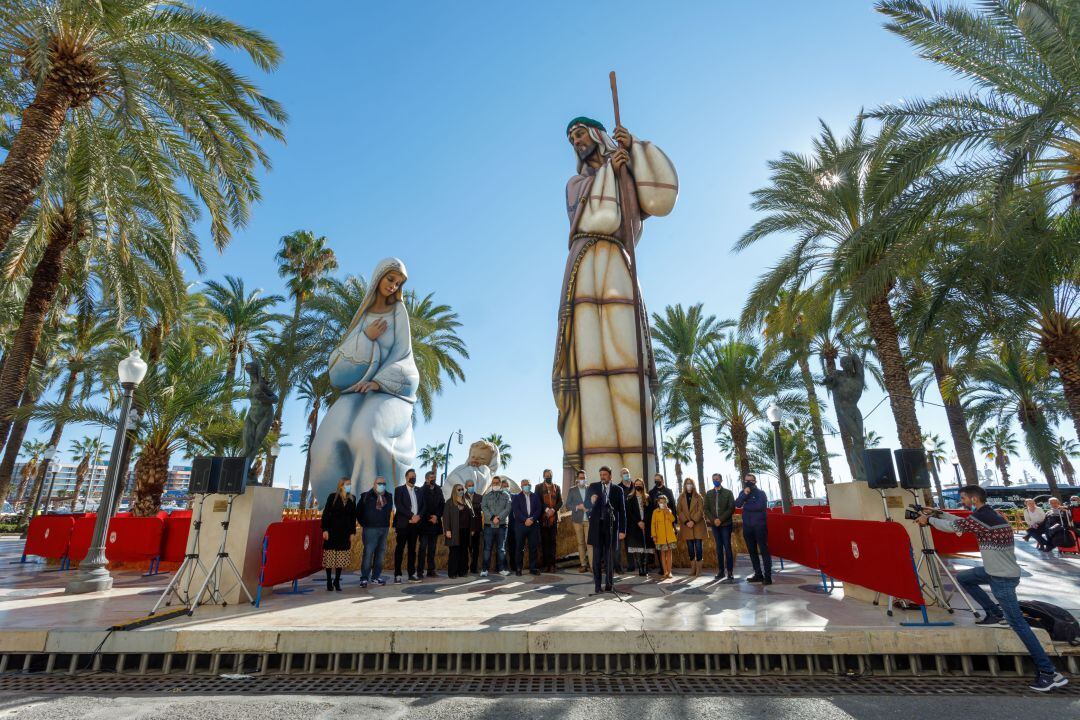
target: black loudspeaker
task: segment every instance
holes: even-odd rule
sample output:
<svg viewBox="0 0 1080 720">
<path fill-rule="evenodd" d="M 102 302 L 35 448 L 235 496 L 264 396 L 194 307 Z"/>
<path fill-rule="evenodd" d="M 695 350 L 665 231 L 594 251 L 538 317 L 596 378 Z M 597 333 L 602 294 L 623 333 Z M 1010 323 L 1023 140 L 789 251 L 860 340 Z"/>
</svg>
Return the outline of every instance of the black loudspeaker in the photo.
<svg viewBox="0 0 1080 720">
<path fill-rule="evenodd" d="M 226 457 L 220 459 L 220 471 L 217 491 L 222 494 L 242 494 L 246 486 L 246 458 L 240 457 Z"/>
<path fill-rule="evenodd" d="M 188 490 L 190 494 L 205 494 L 217 492 L 217 485 L 220 468 L 220 458 L 201 456 L 193 459 L 190 475 Z"/>
<path fill-rule="evenodd" d="M 863 459 L 868 485 L 872 489 L 888 489 L 897 487 L 897 480 L 892 455 L 888 449 L 873 448 L 864 450 Z"/>
<path fill-rule="evenodd" d="M 899 476 L 901 487 L 905 489 L 930 489 L 930 476 L 926 461 L 925 451 L 921 449 L 898 449 L 893 452 Z"/>
<path fill-rule="evenodd" d="M 212 494 L 216 493 L 236 495 L 244 492 L 246 485 L 246 459 L 241 457 L 222 457 L 218 456 L 210 457 L 202 456 L 193 458 L 189 483 L 189 494 Z"/>
</svg>

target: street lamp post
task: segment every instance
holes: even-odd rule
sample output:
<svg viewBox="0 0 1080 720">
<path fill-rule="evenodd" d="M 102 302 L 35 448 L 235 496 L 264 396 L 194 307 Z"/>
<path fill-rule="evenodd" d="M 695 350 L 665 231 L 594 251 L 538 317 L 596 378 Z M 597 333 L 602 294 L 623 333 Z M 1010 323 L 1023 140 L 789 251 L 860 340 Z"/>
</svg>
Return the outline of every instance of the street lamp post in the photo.
<svg viewBox="0 0 1080 720">
<path fill-rule="evenodd" d="M 784 461 L 784 452 L 780 429 L 781 419 L 781 410 L 774 404 L 769 407 L 766 412 L 767 417 L 773 428 L 776 465 L 783 512 L 787 513 L 791 512 L 792 504 L 792 495 Z"/>
<path fill-rule="evenodd" d="M 120 467 L 124 444 L 124 438 L 132 403 L 133 391 L 143 379 L 147 370 L 146 364 L 140 357 L 138 350 L 134 350 L 118 365 L 118 376 L 123 391 L 120 415 L 115 437 L 110 453 L 106 476 L 89 551 L 74 577 L 66 586 L 65 594 L 77 594 L 107 590 L 112 587 L 113 580 L 106 566 L 107 561 L 104 548 L 106 531 L 114 509 L 116 498 L 116 486 L 119 481 Z"/>
<path fill-rule="evenodd" d="M 440 485 L 445 481 L 448 471 L 448 460 L 450 452 L 450 445 L 455 435 L 457 436 L 458 443 L 459 445 L 463 444 L 463 432 L 459 429 L 450 433 L 446 446 L 446 451 L 444 456 L 443 471 Z"/>
<path fill-rule="evenodd" d="M 42 509 L 42 514 L 46 514 L 48 513 L 54 489 L 56 476 L 58 473 L 59 467 L 59 463 L 57 463 L 56 467 L 53 467 L 48 488 Z"/>
<path fill-rule="evenodd" d="M 276 460 L 280 453 L 280 445 L 275 442 L 270 447 L 268 453 L 270 457 L 265 471 L 264 472 L 264 484 L 267 486 L 272 486 L 276 469 Z"/>
<path fill-rule="evenodd" d="M 964 485 L 961 477 L 960 466 L 960 462 L 957 454 L 953 453 L 951 456 L 950 461 L 954 468 L 955 477 L 958 485 L 961 489 Z"/>
</svg>

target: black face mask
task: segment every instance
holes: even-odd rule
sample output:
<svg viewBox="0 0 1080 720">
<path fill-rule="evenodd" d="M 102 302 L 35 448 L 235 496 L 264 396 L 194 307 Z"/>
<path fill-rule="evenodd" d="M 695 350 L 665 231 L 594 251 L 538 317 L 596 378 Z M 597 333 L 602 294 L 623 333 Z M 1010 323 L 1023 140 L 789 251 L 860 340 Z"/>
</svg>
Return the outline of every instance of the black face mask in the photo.
<svg viewBox="0 0 1080 720">
<path fill-rule="evenodd" d="M 747 481 L 744 481 L 743 486 L 745 488 L 749 488 L 751 489 L 756 487 L 756 483 Z"/>
<path fill-rule="evenodd" d="M 544 477 L 544 482 L 549 484 L 552 483 L 552 478 L 548 477 Z"/>
</svg>

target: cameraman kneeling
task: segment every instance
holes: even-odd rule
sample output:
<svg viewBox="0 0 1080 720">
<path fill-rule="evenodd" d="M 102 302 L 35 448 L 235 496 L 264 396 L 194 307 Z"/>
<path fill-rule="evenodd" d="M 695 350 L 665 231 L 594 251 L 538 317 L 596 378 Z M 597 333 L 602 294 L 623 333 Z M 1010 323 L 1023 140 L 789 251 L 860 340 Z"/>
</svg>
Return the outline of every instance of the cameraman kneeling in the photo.
<svg viewBox="0 0 1080 720">
<path fill-rule="evenodd" d="M 985 617 L 977 624 L 985 626 L 996 626 L 1004 619 L 1022 641 L 1035 663 L 1038 671 L 1035 681 L 1030 687 L 1034 690 L 1044 692 L 1066 685 L 1069 680 L 1058 673 L 1021 612 L 1015 592 L 1021 573 L 1015 558 L 1013 530 L 1006 520 L 987 505 L 985 491 L 979 486 L 971 485 L 960 489 L 961 504 L 973 511 L 967 518 L 946 515 L 940 517 L 923 514 L 915 521 L 921 525 L 931 524 L 942 532 L 975 533 L 984 565 L 956 573 L 957 583 L 984 609 Z M 981 585 L 989 585 L 999 604 L 994 604 Z"/>
</svg>

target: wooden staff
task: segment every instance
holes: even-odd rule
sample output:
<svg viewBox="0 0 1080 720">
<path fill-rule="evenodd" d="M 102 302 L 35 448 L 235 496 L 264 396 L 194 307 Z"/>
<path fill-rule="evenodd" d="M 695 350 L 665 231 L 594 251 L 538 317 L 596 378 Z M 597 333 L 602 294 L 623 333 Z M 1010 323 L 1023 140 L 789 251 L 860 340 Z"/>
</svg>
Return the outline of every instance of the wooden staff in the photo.
<svg viewBox="0 0 1080 720">
<path fill-rule="evenodd" d="M 648 469 L 648 433 L 649 421 L 647 416 L 645 370 L 645 364 L 648 355 L 644 344 L 642 306 L 637 270 L 633 218 L 639 214 L 635 185 L 629 171 L 628 165 L 624 164 L 619 170 L 618 177 L 621 199 L 621 221 L 624 240 L 629 259 L 633 288 L 635 331 L 638 352 L 638 373 L 640 436 L 641 465 L 642 481 L 647 481 Z M 609 75 L 616 129 L 622 127 L 615 71 L 611 71 Z"/>
</svg>

